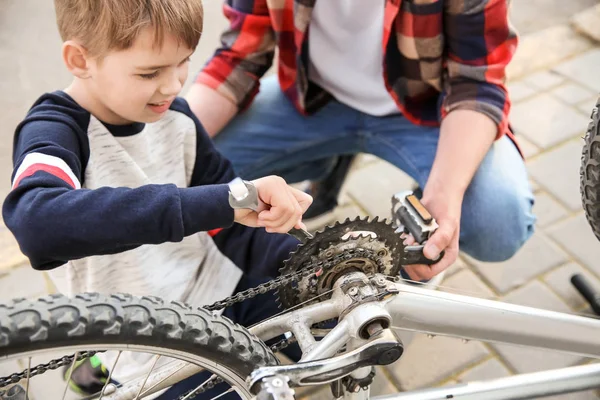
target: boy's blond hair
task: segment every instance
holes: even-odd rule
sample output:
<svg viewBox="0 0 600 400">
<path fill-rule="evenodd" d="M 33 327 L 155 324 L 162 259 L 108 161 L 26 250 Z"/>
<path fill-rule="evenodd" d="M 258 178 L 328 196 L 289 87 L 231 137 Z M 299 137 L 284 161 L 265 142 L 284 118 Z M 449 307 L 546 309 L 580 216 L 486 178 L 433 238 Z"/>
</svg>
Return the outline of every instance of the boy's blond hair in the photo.
<svg viewBox="0 0 600 400">
<path fill-rule="evenodd" d="M 201 0 L 54 0 L 58 28 L 63 41 L 70 40 L 77 40 L 86 49 L 90 56 L 101 57 L 111 50 L 124 50 L 130 48 L 142 29 L 149 27 L 153 28 L 155 33 L 154 39 L 156 45 L 161 45 L 166 33 L 172 34 L 183 44 L 191 49 L 195 49 L 199 41 L 203 23 L 203 11 Z"/>
</svg>

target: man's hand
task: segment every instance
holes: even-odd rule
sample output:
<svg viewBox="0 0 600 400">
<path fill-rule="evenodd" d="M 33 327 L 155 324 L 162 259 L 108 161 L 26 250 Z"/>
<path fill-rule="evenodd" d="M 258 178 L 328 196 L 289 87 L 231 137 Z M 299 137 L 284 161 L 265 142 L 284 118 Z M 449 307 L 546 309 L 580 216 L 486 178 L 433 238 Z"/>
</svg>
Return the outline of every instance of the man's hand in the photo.
<svg viewBox="0 0 600 400">
<path fill-rule="evenodd" d="M 459 251 L 459 237 L 460 229 L 461 199 L 451 200 L 443 196 L 435 196 L 428 199 L 424 197 L 421 202 L 436 220 L 439 226 L 438 228 L 426 243 L 423 250 L 423 254 L 430 259 L 436 259 L 441 251 L 445 251 L 444 257 L 439 261 L 432 265 L 415 265 L 405 266 L 405 270 L 409 274 L 410 278 L 417 281 L 428 280 L 440 273 L 450 266 L 456 261 Z M 404 243 L 408 245 L 414 244 L 415 240 L 411 236 L 407 236 Z"/>
<path fill-rule="evenodd" d="M 302 222 L 302 216 L 311 204 L 313 200 L 311 196 L 288 185 L 283 178 L 276 176 L 269 176 L 252 181 L 257 190 L 260 202 L 258 211 L 246 209 L 236 209 L 234 218 L 235 222 L 252 227 L 264 227 L 268 233 L 287 233 L 294 227 L 303 229 L 307 229 Z"/>
<path fill-rule="evenodd" d="M 416 265 L 405 267 L 411 278 L 417 280 L 430 279 L 450 266 L 457 259 L 459 247 L 460 219 L 464 195 L 474 175 L 494 141 L 497 129 L 495 123 L 486 115 L 475 111 L 459 109 L 451 112 L 445 117 L 441 124 L 440 135 L 436 154 L 427 183 L 424 188 L 421 202 L 436 220 L 439 226 L 436 231 L 427 242 L 424 249 L 424 254 L 427 258 L 434 259 L 444 249 L 445 254 L 442 260 L 431 266 L 421 265 Z M 408 238 L 407 244 L 412 244 L 414 239 Z"/>
</svg>

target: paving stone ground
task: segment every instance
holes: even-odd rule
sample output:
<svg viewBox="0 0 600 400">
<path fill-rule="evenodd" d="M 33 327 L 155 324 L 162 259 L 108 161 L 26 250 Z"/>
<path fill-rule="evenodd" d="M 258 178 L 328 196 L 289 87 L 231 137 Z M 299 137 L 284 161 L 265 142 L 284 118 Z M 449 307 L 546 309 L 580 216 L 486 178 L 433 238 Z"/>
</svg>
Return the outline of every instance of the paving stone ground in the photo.
<svg viewBox="0 0 600 400">
<path fill-rule="evenodd" d="M 600 39 L 600 23 L 600 10 L 595 6 L 596 0 L 565 1 L 551 0 L 514 0 L 511 14 L 522 35 L 521 46 L 509 71 L 509 87 L 513 101 L 511 120 L 527 159 L 527 166 L 536 196 L 535 212 L 538 218 L 534 236 L 512 259 L 501 263 L 482 263 L 464 255 L 446 274 L 442 290 L 454 290 L 480 297 L 564 312 L 589 314 L 589 307 L 568 281 L 574 273 L 582 273 L 600 290 L 600 244 L 592 234 L 583 214 L 579 197 L 579 166 L 583 136 L 600 88 L 600 46 L 593 38 Z M 519 373 L 583 364 L 592 361 L 581 357 L 499 344 L 490 344 L 440 337 L 431 339 L 424 335 L 416 335 L 399 362 L 378 370 L 374 393 L 379 394 L 513 375 Z M 411 187 L 413 180 L 388 164 L 371 156 L 364 156 L 349 177 L 337 215 L 340 219 L 354 215 L 389 216 L 391 194 Z M 53 290 L 45 275 L 29 268 L 8 230 L 0 223 L 0 301 L 19 296 L 36 297 Z M 31 1 L 0 3 L 0 12 L 33 13 L 43 26 L 53 29 L 52 25 Z M 39 76 L 29 79 L 23 76 L 23 62 L 0 66 L 0 71 L 9 71 L 3 76 L 18 76 L 26 92 L 46 84 Z M 9 38 L 13 46 L 31 45 L 39 36 L 13 38 L 8 34 L 19 29 L 14 18 L 4 18 L 7 24 L 0 23 L 0 37 Z M 207 5 L 207 14 L 218 19 L 209 19 L 205 40 L 216 42 L 220 16 L 217 6 Z M 306 399 L 329 399 L 327 387 L 303 392 Z M 556 399 L 599 399 L 598 393 L 590 391 L 575 395 L 552 397 Z M 14 110 L 24 110 L 24 100 L 3 116 L 3 121 L 16 122 Z M 17 91 L 18 85 L 7 83 L 8 90 Z M 196 67 L 203 59 L 195 56 Z M 204 45 L 204 56 L 211 45 Z M 9 163 L 2 159 L 2 168 Z M 36 399 L 47 398 L 39 393 Z M 3 132 L 7 140 L 11 134 Z M 10 173 L 2 170 L 3 177 Z"/>
</svg>

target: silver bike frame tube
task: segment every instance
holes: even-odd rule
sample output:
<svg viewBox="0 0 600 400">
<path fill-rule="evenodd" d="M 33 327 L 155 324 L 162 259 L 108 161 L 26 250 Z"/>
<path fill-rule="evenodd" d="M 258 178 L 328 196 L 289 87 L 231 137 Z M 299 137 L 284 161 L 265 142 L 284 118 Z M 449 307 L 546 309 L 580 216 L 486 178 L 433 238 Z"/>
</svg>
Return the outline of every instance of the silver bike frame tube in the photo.
<svg viewBox="0 0 600 400">
<path fill-rule="evenodd" d="M 493 400 L 516 399 L 528 399 L 563 394 L 592 389 L 600 387 L 600 364 L 586 365 L 512 376 L 498 379 L 461 384 L 443 387 L 375 397 L 371 400 L 444 400 L 448 399 L 459 400 Z"/>
<path fill-rule="evenodd" d="M 538 309 L 530 307 L 471 297 L 428 289 L 416 286 L 397 283 L 399 293 L 388 302 L 386 308 L 392 317 L 394 328 L 437 335 L 451 336 L 488 342 L 504 343 L 553 350 L 595 358 L 600 358 L 600 319 Z"/>
<path fill-rule="evenodd" d="M 337 317 L 344 308 L 344 304 L 342 300 L 336 301 L 331 299 L 326 301 L 306 306 L 306 307 L 268 319 L 249 328 L 250 332 L 265 341 L 290 331 L 293 325 L 301 321 L 305 322 L 309 327 L 311 323 L 319 322 Z"/>
<path fill-rule="evenodd" d="M 397 284 L 400 293 L 389 301 L 386 307 L 394 322 L 394 328 L 425 333 L 491 342 L 511 344 L 551 350 L 600 359 L 600 319 L 537 309 L 530 307 L 442 292 L 411 285 Z M 490 400 L 535 398 L 600 388 L 600 363 L 512 376 L 498 379 L 451 386 L 376 397 L 372 400 L 440 400 L 449 398 L 464 400 Z M 365 397 L 350 394 L 347 399 L 358 400 Z"/>
</svg>

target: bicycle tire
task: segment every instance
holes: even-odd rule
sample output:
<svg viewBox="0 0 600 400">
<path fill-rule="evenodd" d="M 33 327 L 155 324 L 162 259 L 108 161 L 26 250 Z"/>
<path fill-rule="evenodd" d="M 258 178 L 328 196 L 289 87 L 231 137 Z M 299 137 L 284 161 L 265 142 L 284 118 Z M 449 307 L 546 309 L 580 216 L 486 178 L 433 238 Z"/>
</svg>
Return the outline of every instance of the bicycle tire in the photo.
<svg viewBox="0 0 600 400">
<path fill-rule="evenodd" d="M 600 113 L 599 109 L 600 103 L 600 97 L 591 113 L 591 120 L 588 125 L 584 140 L 582 152 L 580 171 L 580 193 L 583 207 L 587 221 L 597 239 L 600 240 L 600 138 L 598 134 L 600 127 Z"/>
<path fill-rule="evenodd" d="M 225 367 L 244 379 L 258 366 L 275 365 L 280 362 L 265 344 L 243 327 L 222 316 L 201 308 L 194 308 L 179 302 L 166 302 L 156 297 L 136 297 L 125 294 L 104 295 L 96 293 L 85 293 L 75 296 L 51 295 L 35 300 L 18 299 L 0 306 L 0 356 L 14 357 L 23 353 L 77 346 L 130 345 L 167 349 L 208 360 Z"/>
</svg>

